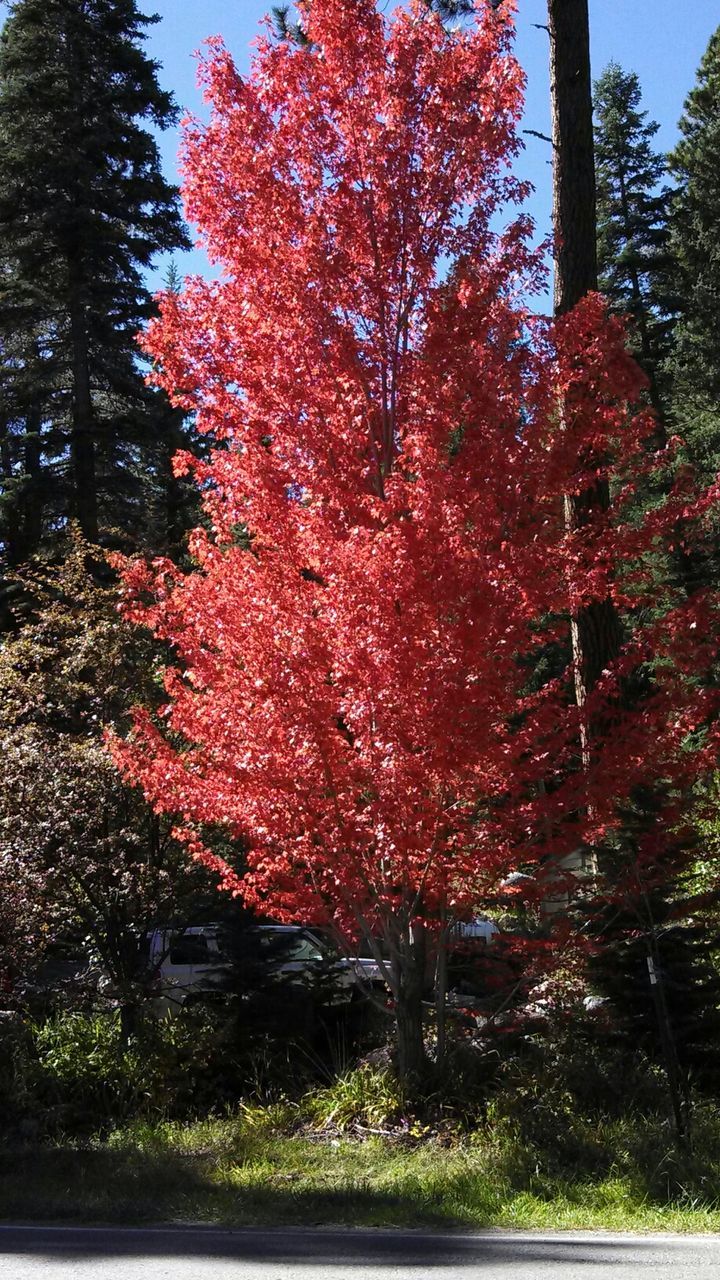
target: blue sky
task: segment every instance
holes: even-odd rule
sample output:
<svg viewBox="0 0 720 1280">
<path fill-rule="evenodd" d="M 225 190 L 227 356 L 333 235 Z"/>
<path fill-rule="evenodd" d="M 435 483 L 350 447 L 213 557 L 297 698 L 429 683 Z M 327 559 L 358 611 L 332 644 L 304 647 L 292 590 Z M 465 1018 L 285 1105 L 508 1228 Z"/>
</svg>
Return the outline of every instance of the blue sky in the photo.
<svg viewBox="0 0 720 1280">
<path fill-rule="evenodd" d="M 670 150 L 677 136 L 676 127 L 685 96 L 695 80 L 697 66 L 715 27 L 720 23 L 720 2 L 711 0 L 590 0 L 593 72 L 596 77 L 611 58 L 640 76 L 645 106 L 661 126 L 657 146 Z M 241 71 L 248 68 L 251 42 L 258 32 L 258 24 L 273 0 L 153 0 L 145 0 L 144 10 L 157 13 L 162 20 L 149 31 L 148 50 L 162 65 L 161 82 L 173 91 L 182 108 L 202 115 L 202 102 L 196 86 L 196 62 L 193 55 L 209 35 L 222 34 Z M 532 24 L 546 22 L 546 0 L 519 0 L 517 52 L 528 79 L 525 127 L 549 133 L 547 34 Z M 517 170 L 532 181 L 537 191 L 530 207 L 541 236 L 550 231 L 550 158 L 548 144 L 527 136 L 526 149 Z M 162 136 L 161 144 L 166 174 L 176 177 L 177 131 Z M 195 252 L 178 264 L 184 272 L 205 270 L 204 256 Z M 152 279 L 159 280 L 164 270 L 162 263 Z M 8 8 L 0 1 L 0 14 Z"/>
<path fill-rule="evenodd" d="M 680 0 L 590 0 L 593 74 L 596 78 L 610 59 L 639 74 L 646 109 L 661 124 L 657 146 L 667 150 L 673 146 L 684 98 L 694 82 L 699 61 L 716 26 L 720 23 L 720 4 L 715 0 L 695 0 L 689 5 Z M 150 31 L 149 50 L 163 64 L 162 85 L 172 89 L 183 108 L 202 115 L 202 103 L 195 83 L 196 63 L 193 54 L 209 35 L 221 34 L 241 70 L 248 69 L 251 42 L 257 34 L 259 21 L 271 6 L 269 0 L 154 0 L 147 0 L 147 12 L 156 11 L 163 20 Z M 546 0 L 519 0 L 517 52 L 528 79 L 525 127 L 549 133 L 548 45 L 546 32 L 532 25 L 546 22 Z M 529 136 L 518 169 L 537 189 L 530 208 L 542 236 L 550 230 L 550 160 L 549 145 Z M 168 134 L 161 140 L 167 173 L 173 174 L 178 136 Z M 194 253 L 180 265 L 184 271 L 205 269 L 203 256 Z"/>
</svg>

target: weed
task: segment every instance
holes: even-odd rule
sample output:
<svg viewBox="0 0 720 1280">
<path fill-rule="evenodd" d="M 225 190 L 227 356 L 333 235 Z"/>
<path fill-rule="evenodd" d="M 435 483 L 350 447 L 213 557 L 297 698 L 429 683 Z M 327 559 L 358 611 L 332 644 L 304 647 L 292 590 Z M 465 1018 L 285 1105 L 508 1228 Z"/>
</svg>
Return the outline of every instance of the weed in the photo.
<svg viewBox="0 0 720 1280">
<path fill-rule="evenodd" d="M 356 1124 L 368 1128 L 385 1128 L 396 1123 L 403 1113 L 404 1101 L 401 1089 L 391 1070 L 374 1068 L 368 1065 L 364 1065 L 342 1075 L 330 1086 L 314 1090 L 303 1099 L 301 1111 L 317 1128 L 334 1128 L 343 1132 Z"/>
</svg>

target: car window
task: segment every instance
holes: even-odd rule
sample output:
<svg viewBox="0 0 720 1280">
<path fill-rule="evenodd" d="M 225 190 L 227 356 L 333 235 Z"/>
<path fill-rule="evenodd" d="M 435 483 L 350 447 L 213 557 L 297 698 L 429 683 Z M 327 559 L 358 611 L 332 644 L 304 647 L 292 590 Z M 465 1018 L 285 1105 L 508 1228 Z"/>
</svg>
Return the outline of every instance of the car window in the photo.
<svg viewBox="0 0 720 1280">
<path fill-rule="evenodd" d="M 300 935 L 296 938 L 293 938 L 292 942 L 288 949 L 287 958 L 293 961 L 301 960 L 306 961 L 322 961 L 323 955 L 316 942 L 305 935 Z"/>
<path fill-rule="evenodd" d="M 208 938 L 200 933 L 196 935 L 185 935 L 173 940 L 170 947 L 169 956 L 170 965 L 188 965 L 209 963 L 210 957 Z"/>
<path fill-rule="evenodd" d="M 280 960 L 291 959 L 322 959 L 322 952 L 316 939 L 312 938 L 299 929 L 271 929 L 258 929 L 259 941 L 262 949 L 275 953 Z"/>
</svg>

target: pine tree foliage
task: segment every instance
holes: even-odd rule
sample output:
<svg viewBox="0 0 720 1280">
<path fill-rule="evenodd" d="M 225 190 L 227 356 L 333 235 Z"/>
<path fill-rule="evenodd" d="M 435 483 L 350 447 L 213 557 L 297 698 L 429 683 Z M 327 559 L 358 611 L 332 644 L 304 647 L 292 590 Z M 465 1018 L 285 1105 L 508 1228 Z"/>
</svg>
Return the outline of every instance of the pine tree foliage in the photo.
<svg viewBox="0 0 720 1280">
<path fill-rule="evenodd" d="M 426 0 L 427 6 L 439 15 L 444 21 L 451 21 L 472 13 L 475 8 L 474 0 Z M 503 0 L 488 0 L 488 7 L 494 11 L 500 10 L 503 4 Z"/>
<path fill-rule="evenodd" d="M 668 290 L 669 247 L 668 210 L 671 191 L 664 179 L 667 171 L 665 157 L 654 149 L 654 139 L 659 128 L 641 108 L 641 87 L 637 76 L 610 62 L 594 88 L 598 234 L 599 285 L 617 312 L 633 317 L 632 350 L 649 378 L 654 407 L 661 408 L 662 394 L 660 368 L 668 353 L 676 305 Z"/>
<path fill-rule="evenodd" d="M 681 139 L 670 157 L 671 170 L 679 186 L 673 207 L 672 249 L 676 264 L 677 287 L 682 299 L 682 316 L 669 369 L 674 385 L 674 416 L 692 462 L 707 479 L 714 478 L 720 468 L 720 252 L 720 27 L 713 35 L 700 65 L 696 85 L 687 98 L 679 125 Z"/>
<path fill-rule="evenodd" d="M 143 274 L 158 253 L 188 246 L 175 191 L 162 176 L 154 129 L 166 129 L 177 118 L 173 99 L 158 84 L 158 66 L 143 51 L 144 28 L 155 19 L 143 17 L 134 0 L 15 0 L 3 31 L 0 49 L 0 470 L 1 540 L 10 563 L 22 563 L 73 517 L 91 542 L 119 527 L 131 541 L 168 543 L 160 531 L 166 475 L 162 437 L 168 414 L 167 401 L 145 385 L 135 335 L 154 311 Z"/>
<path fill-rule="evenodd" d="M 640 845 L 646 841 L 658 803 L 658 792 L 648 793 L 639 788 L 625 808 L 623 827 L 605 849 L 601 892 L 587 907 L 582 932 L 590 942 L 590 978 L 596 989 L 609 998 L 615 1015 L 614 1032 L 665 1065 L 676 1078 L 678 1088 L 686 1092 L 691 1083 L 715 1091 L 718 1085 L 717 1045 L 720 1034 L 720 975 L 717 968 L 719 892 L 715 873 L 704 885 L 690 854 L 690 845 L 698 852 L 698 835 L 686 826 L 656 839 L 652 856 L 638 857 Z"/>
<path fill-rule="evenodd" d="M 276 37 L 281 40 L 294 43 L 301 47 L 308 47 L 309 41 L 305 29 L 299 20 L 293 21 L 290 15 L 290 5 L 281 5 L 272 7 L 272 13 Z"/>
</svg>

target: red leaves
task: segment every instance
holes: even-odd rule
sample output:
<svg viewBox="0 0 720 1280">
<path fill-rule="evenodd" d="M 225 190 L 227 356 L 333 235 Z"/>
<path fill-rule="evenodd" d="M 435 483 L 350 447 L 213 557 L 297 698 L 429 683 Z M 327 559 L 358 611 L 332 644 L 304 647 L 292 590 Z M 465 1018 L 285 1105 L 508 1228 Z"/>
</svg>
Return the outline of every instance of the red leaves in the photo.
<svg viewBox="0 0 720 1280">
<path fill-rule="evenodd" d="M 221 45 L 214 46 L 203 72 L 213 110 L 208 127 L 190 126 L 185 147 L 185 199 L 222 274 L 218 282 L 189 281 L 182 295 L 167 298 L 146 339 L 163 384 L 221 444 L 206 464 L 179 457 L 175 468 L 198 478 L 211 530 L 194 535 L 195 570 L 182 579 L 165 566 L 124 571 L 131 612 L 174 643 L 178 666 L 166 676 L 169 712 L 161 729 L 139 714 L 132 743 L 114 747 L 119 762 L 161 809 L 180 812 L 191 849 L 255 904 L 268 902 L 278 919 L 332 914 L 347 930 L 379 923 L 401 909 L 430 919 L 449 898 L 456 910 L 470 909 L 515 865 L 567 853 L 613 826 L 617 799 L 639 780 L 688 773 L 683 737 L 707 710 L 690 674 L 707 660 L 688 602 L 655 608 L 648 560 L 678 514 L 654 512 L 644 523 L 596 510 L 580 532 L 565 531 L 562 497 L 612 473 L 621 481 L 647 462 L 648 417 L 629 412 L 643 379 L 624 350 L 622 327 L 593 296 L 556 325 L 532 314 L 520 294 L 536 290 L 540 263 L 522 219 L 501 236 L 490 229 L 501 197 L 521 190 L 505 176 L 517 144 L 522 76 L 508 49 L 508 24 L 491 20 L 449 35 L 419 1 L 383 20 L 371 0 L 314 0 L 306 12 L 309 48 L 261 42 L 251 75 L 242 81 Z M 588 715 L 611 715 L 615 731 L 587 773 L 577 768 L 578 709 L 570 702 L 570 670 L 531 692 L 528 675 L 546 647 L 566 638 L 567 612 L 609 594 L 634 609 L 637 625 L 627 650 L 590 696 Z M 242 884 L 230 878 L 196 833 L 221 822 L 252 850 Z M 622 683 L 641 661 L 655 665 L 654 693 L 630 713 L 622 710 Z M 693 521 L 698 511 L 684 493 L 682 517 Z M 714 606 L 703 606 L 703 628 L 715 625 Z"/>
</svg>

